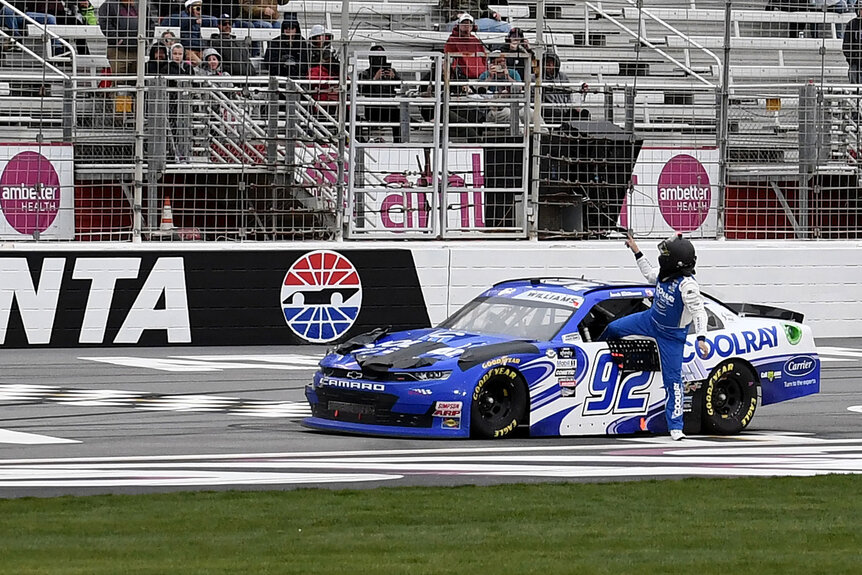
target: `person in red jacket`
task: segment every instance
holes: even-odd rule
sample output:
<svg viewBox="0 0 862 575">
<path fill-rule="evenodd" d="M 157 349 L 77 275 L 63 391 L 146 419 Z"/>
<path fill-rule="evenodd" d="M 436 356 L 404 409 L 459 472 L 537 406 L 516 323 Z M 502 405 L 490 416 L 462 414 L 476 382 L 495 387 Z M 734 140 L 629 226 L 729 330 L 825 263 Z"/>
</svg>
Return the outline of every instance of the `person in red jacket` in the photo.
<svg viewBox="0 0 862 575">
<path fill-rule="evenodd" d="M 453 54 L 452 61 L 452 67 L 458 68 L 467 79 L 478 79 L 481 74 L 487 70 L 487 49 L 480 39 L 474 35 L 474 19 L 470 14 L 464 13 L 458 18 L 458 24 L 453 30 L 444 47 L 444 53 Z"/>
<path fill-rule="evenodd" d="M 313 99 L 317 101 L 319 110 L 327 113 L 332 116 L 337 116 L 339 96 L 338 76 L 335 69 L 331 52 L 328 48 L 320 52 L 320 60 L 309 68 L 307 79 L 312 81 L 307 87 Z"/>
</svg>

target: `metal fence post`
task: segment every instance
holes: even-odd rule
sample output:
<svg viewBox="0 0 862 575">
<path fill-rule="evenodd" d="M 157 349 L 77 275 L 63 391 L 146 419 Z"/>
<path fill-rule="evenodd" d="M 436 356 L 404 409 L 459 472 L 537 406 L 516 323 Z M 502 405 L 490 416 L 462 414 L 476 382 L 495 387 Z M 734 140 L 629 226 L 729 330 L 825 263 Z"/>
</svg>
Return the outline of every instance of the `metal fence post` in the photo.
<svg viewBox="0 0 862 575">
<path fill-rule="evenodd" d="M 625 123 L 624 128 L 626 132 L 632 134 L 634 133 L 635 117 L 635 96 L 636 94 L 634 86 L 625 86 Z"/>
<path fill-rule="evenodd" d="M 147 170 L 147 212 L 146 217 L 147 229 L 151 231 L 159 227 L 158 184 L 158 174 L 165 169 L 167 151 L 168 115 L 166 79 L 163 75 L 147 79 L 148 85 L 146 104 L 147 117 L 146 128 Z"/>
<path fill-rule="evenodd" d="M 808 203 L 811 190 L 811 181 L 817 165 L 818 148 L 817 89 L 813 82 L 809 82 L 801 87 L 799 93 L 799 218 L 799 235 L 803 238 L 809 237 L 810 233 L 808 226 Z"/>
<path fill-rule="evenodd" d="M 278 78 L 274 76 L 270 76 L 268 85 L 267 98 L 267 147 L 266 151 L 267 155 L 267 163 L 273 166 L 277 158 L 278 132 L 279 97 L 278 86 L 279 88 Z M 291 162 L 295 156 L 289 156 Z M 288 124 L 288 130 L 290 130 L 290 124 Z M 290 147 L 291 143 L 289 140 L 288 144 Z"/>
<path fill-rule="evenodd" d="M 63 81 L 63 99 L 62 124 L 63 142 L 72 142 L 74 128 L 76 123 L 75 118 L 75 94 L 72 80 L 68 78 Z"/>
<path fill-rule="evenodd" d="M 729 120 L 729 84 L 730 80 L 729 67 L 731 56 L 731 39 L 732 11 L 731 0 L 725 0 L 723 52 L 724 58 L 721 71 L 721 82 L 716 97 L 718 108 L 718 121 L 716 133 L 719 156 L 719 173 L 716 227 L 716 236 L 722 239 L 725 235 L 725 227 L 726 223 L 725 216 L 728 178 Z"/>
</svg>

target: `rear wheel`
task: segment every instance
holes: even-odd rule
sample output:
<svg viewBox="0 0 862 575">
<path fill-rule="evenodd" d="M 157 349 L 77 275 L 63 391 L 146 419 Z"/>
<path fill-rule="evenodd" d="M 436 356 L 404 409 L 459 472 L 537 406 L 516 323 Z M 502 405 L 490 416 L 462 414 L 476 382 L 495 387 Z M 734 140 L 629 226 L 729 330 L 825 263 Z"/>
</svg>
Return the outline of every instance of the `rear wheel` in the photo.
<svg viewBox="0 0 862 575">
<path fill-rule="evenodd" d="M 757 385 L 755 375 L 748 366 L 735 359 L 718 365 L 711 374 L 707 382 L 704 400 L 704 423 L 707 431 L 719 434 L 736 434 L 745 428 L 753 417 L 757 404 Z"/>
<path fill-rule="evenodd" d="M 471 407 L 471 434 L 476 437 L 489 438 L 501 438 L 512 434 L 518 427 L 526 422 L 528 400 L 526 384 L 518 372 L 508 367 L 500 367 L 489 370 L 479 381 L 474 389 Z"/>
</svg>

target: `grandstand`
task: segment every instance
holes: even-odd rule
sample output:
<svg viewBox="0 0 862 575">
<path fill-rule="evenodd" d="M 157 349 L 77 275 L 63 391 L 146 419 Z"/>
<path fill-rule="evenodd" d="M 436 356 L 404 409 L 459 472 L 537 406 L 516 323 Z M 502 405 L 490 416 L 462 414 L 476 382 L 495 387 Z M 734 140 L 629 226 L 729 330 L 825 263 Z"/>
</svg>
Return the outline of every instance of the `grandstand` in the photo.
<svg viewBox="0 0 862 575">
<path fill-rule="evenodd" d="M 375 1 L 289 0 L 278 11 L 297 19 L 304 33 L 317 23 L 331 30 L 344 67 L 344 81 L 335 82 L 340 104 L 324 110 L 314 98 L 314 82 L 267 76 L 259 55 L 252 60 L 260 75 L 228 78 L 145 78 L 139 90 L 135 78 L 110 75 L 106 39 L 97 25 L 42 25 L 28 20 L 20 37 L 0 28 L 0 134 L 5 144 L 70 144 L 74 153 L 74 239 L 178 239 L 233 240 L 414 237 L 421 238 L 496 237 L 606 237 L 620 229 L 622 211 L 656 212 L 655 200 L 634 198 L 646 178 L 656 178 L 665 161 L 651 149 L 702 150 L 716 200 L 698 233 L 706 237 L 850 237 L 857 227 L 845 207 L 857 207 L 859 90 L 847 82 L 847 64 L 841 50 L 843 27 L 854 15 L 825 12 L 765 10 L 766 1 L 684 0 L 579 0 L 511 1 L 493 7 L 513 26 L 523 29 L 538 58 L 551 51 L 559 57 L 575 107 L 591 120 L 552 122 L 535 111 L 545 89 L 538 77 L 529 79 L 532 86 L 493 104 L 511 111 L 502 122 L 485 121 L 488 101 L 452 96 L 443 49 L 449 34 L 442 12 L 432 0 Z M 370 47 L 384 45 L 391 65 L 401 74 L 397 97 L 385 101 L 363 93 L 357 75 L 368 67 Z M 397 106 L 404 142 L 390 142 L 391 125 L 376 125 L 363 116 L 369 106 Z M 280 29 L 234 28 L 235 35 L 261 44 L 263 54 Z M 161 229 L 165 197 L 172 198 L 175 229 Z M 503 44 L 505 33 L 477 33 L 489 48 Z M 165 29 L 154 21 L 142 43 L 148 47 Z M 473 121 L 455 129 L 450 124 L 456 111 Z M 470 199 L 460 187 L 484 189 L 481 199 Z M 216 30 L 204 27 L 200 36 L 207 39 Z M 481 154 L 481 170 L 469 163 Z"/>
</svg>

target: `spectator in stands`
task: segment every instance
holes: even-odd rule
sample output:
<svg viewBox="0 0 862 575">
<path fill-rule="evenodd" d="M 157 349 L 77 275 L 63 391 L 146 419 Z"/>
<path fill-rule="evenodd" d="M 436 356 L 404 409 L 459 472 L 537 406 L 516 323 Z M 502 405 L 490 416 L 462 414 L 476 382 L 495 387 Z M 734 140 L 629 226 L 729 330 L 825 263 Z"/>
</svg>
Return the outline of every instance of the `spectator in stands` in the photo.
<svg viewBox="0 0 862 575">
<path fill-rule="evenodd" d="M 168 75 L 191 75 L 195 72 L 190 62 L 185 59 L 185 48 L 180 42 L 174 42 L 170 48 L 170 61 L 168 64 Z"/>
<path fill-rule="evenodd" d="M 469 14 L 462 14 L 456 27 L 452 31 L 444 46 L 444 53 L 452 55 L 452 66 L 459 69 L 467 79 L 478 79 L 487 68 L 486 63 L 487 51 L 485 46 L 474 33 L 475 27 L 473 17 Z"/>
<path fill-rule="evenodd" d="M 217 27 L 217 20 L 211 16 L 202 16 L 202 0 L 186 0 L 185 5 L 185 11 L 180 14 L 180 38 L 186 48 L 186 58 L 196 66 L 201 62 L 203 49 L 206 47 L 207 43 L 201 36 L 201 27 Z"/>
<path fill-rule="evenodd" d="M 177 42 L 177 39 L 173 31 L 169 30 L 164 30 L 161 35 L 160 40 L 170 49 L 173 44 Z"/>
<path fill-rule="evenodd" d="M 133 75 L 137 73 L 137 36 L 139 13 L 137 0 L 106 0 L 99 8 L 99 24 L 107 39 L 107 54 L 111 67 L 112 73 L 116 75 Z M 154 26 L 154 20 L 147 18 L 147 30 L 150 34 Z"/>
<path fill-rule="evenodd" d="M 542 90 L 542 100 L 543 104 L 542 115 L 545 121 L 553 123 L 559 123 L 574 120 L 588 120 L 590 116 L 589 111 L 584 109 L 578 109 L 574 107 L 573 91 L 568 85 L 570 81 L 566 74 L 560 70 L 560 61 L 557 55 L 552 52 L 544 54 L 543 63 Z M 581 86 L 581 93 L 586 92 L 587 86 L 584 82 Z"/>
<path fill-rule="evenodd" d="M 306 41 L 301 35 L 298 21 L 293 17 L 286 15 L 281 26 L 282 35 L 271 41 L 265 54 L 263 64 L 269 74 L 283 76 L 296 79 L 307 77 L 310 60 L 310 49 Z"/>
<path fill-rule="evenodd" d="M 322 25 L 317 24 L 313 26 L 309 32 L 309 43 L 311 50 L 311 62 L 318 62 L 321 58 L 321 54 L 325 51 L 329 52 L 331 60 L 330 70 L 335 76 L 339 75 L 340 62 L 332 47 L 333 35 L 331 30 L 327 29 Z"/>
<path fill-rule="evenodd" d="M 90 0 L 78 0 L 77 3 L 73 4 L 73 17 L 77 25 L 98 25 L 98 20 L 95 9 Z"/>
<path fill-rule="evenodd" d="M 370 67 L 359 73 L 358 80 L 361 82 L 358 89 L 361 94 L 368 97 L 378 99 L 395 99 L 399 87 L 391 82 L 401 82 L 401 77 L 388 61 L 384 54 L 385 50 L 382 46 L 376 45 L 371 47 L 371 51 L 381 53 L 370 55 L 369 59 Z M 401 120 L 400 107 L 375 104 L 366 104 L 365 109 L 365 117 L 368 122 L 376 124 L 385 123 L 396 123 L 392 128 L 393 141 L 399 144 L 402 140 L 400 124 Z"/>
<path fill-rule="evenodd" d="M 270 29 L 278 26 L 278 6 L 275 0 L 240 0 L 240 17 L 234 20 L 234 26 L 240 28 Z M 259 56 L 261 52 L 261 42 L 252 42 L 251 55 L 255 57 Z"/>
<path fill-rule="evenodd" d="M 307 77 L 311 82 L 307 88 L 313 98 L 317 101 L 320 109 L 333 117 L 337 117 L 337 105 L 339 98 L 338 74 L 332 72 L 336 65 L 333 65 L 332 56 L 330 50 L 323 50 L 320 54 L 320 59 L 309 68 Z"/>
<path fill-rule="evenodd" d="M 439 6 L 444 12 L 447 18 L 448 26 L 449 30 L 455 29 L 460 22 L 460 15 L 464 13 L 476 14 L 477 31 L 482 32 L 501 32 L 505 33 L 509 32 L 511 25 L 503 20 L 500 14 L 494 11 L 490 10 L 488 0 L 440 0 Z M 502 4 L 507 3 L 503 0 Z"/>
<path fill-rule="evenodd" d="M 241 19 L 248 22 L 255 28 L 272 28 L 276 26 L 279 17 L 278 6 L 275 0 L 240 0 L 240 11 Z"/>
<path fill-rule="evenodd" d="M 164 75 L 168 74 L 168 67 L 169 59 L 167 46 L 160 40 L 153 43 L 150 48 L 148 60 L 145 65 L 145 74 L 150 75 Z"/>
<path fill-rule="evenodd" d="M 522 79 L 526 79 L 528 70 L 532 73 L 533 51 L 521 28 L 512 28 L 507 35 L 505 43 L 497 49 L 506 55 L 508 68 L 518 71 Z"/>
<path fill-rule="evenodd" d="M 98 26 L 98 20 L 95 9 L 89 0 L 69 0 L 66 5 L 66 9 L 71 24 L 77 25 Z M 77 54 L 89 54 L 89 50 L 86 39 L 78 38 L 74 40 L 76 47 Z"/>
<path fill-rule="evenodd" d="M 498 93 L 512 93 L 516 91 L 516 85 L 522 83 L 522 77 L 518 71 L 508 67 L 507 56 L 498 50 L 496 50 L 488 56 L 488 69 L 480 75 L 479 82 L 492 82 L 495 83 L 486 87 L 487 93 L 493 94 Z M 498 85 L 501 83 L 505 85 Z"/>
<path fill-rule="evenodd" d="M 204 76 L 218 76 L 222 77 L 231 76 L 223 69 L 222 62 L 222 57 L 216 49 L 212 48 L 205 48 L 202 55 L 202 60 L 197 70 L 198 73 Z M 224 86 L 222 83 L 220 86 Z"/>
<path fill-rule="evenodd" d="M 855 84 L 862 84 L 862 5 L 857 4 L 857 17 L 853 19 L 848 23 L 844 33 L 842 48 L 843 52 L 848 64 L 849 70 L 849 82 Z"/>
<path fill-rule="evenodd" d="M 489 84 L 480 88 L 490 97 L 507 97 L 522 91 L 522 79 L 517 70 L 508 68 L 506 55 L 499 51 L 493 51 L 488 58 L 488 69 L 479 78 L 479 82 L 488 82 Z M 497 105 L 490 105 L 486 112 L 486 122 L 491 123 L 508 123 L 511 118 L 512 107 L 509 103 Z"/>
<path fill-rule="evenodd" d="M 251 62 L 249 49 L 247 43 L 236 38 L 232 33 L 232 19 L 229 13 L 223 13 L 219 19 L 218 27 L 219 32 L 210 38 L 210 46 L 215 49 L 221 55 L 223 68 L 229 74 L 233 76 L 255 75 L 255 70 Z"/>
</svg>

